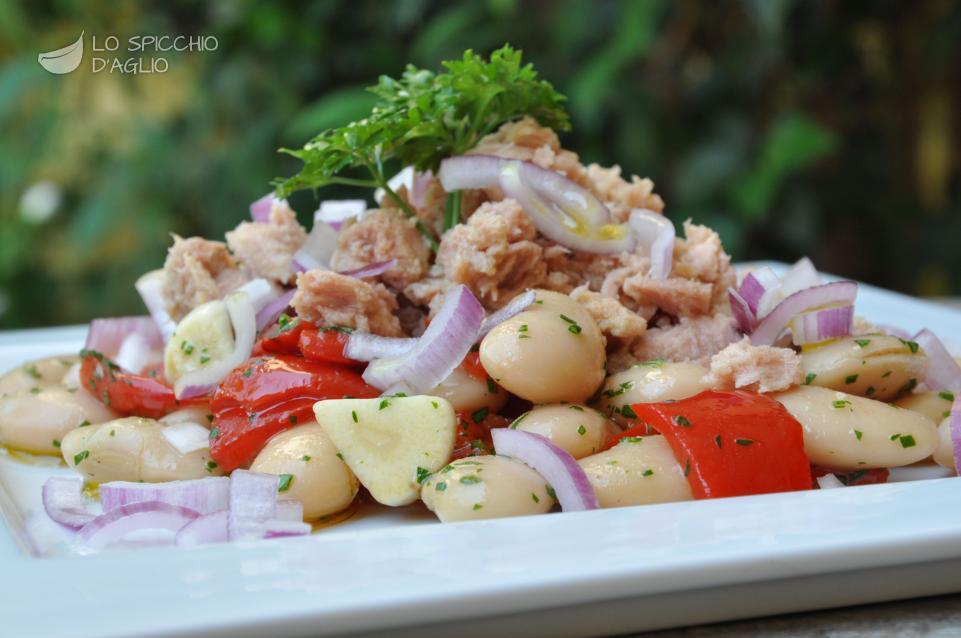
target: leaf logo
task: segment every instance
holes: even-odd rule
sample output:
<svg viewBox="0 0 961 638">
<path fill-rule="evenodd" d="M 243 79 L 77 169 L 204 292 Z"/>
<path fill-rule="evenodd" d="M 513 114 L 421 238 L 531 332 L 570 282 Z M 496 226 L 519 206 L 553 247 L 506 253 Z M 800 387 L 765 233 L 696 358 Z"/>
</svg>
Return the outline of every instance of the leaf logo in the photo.
<svg viewBox="0 0 961 638">
<path fill-rule="evenodd" d="M 38 61 L 48 72 L 55 74 L 66 74 L 72 72 L 80 65 L 83 55 L 83 38 L 84 32 L 82 32 L 79 38 L 73 43 L 65 47 L 49 52 L 39 54 Z"/>
</svg>

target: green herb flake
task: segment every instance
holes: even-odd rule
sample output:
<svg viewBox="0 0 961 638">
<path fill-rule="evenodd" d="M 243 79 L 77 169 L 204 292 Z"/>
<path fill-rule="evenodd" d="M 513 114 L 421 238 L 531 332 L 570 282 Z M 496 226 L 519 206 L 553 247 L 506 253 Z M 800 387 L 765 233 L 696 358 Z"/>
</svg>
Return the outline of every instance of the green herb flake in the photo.
<svg viewBox="0 0 961 638">
<path fill-rule="evenodd" d="M 584 411 L 584 408 L 578 405 L 569 405 L 568 408 L 575 411 L 582 412 Z"/>
<path fill-rule="evenodd" d="M 620 414 L 624 417 L 630 419 L 636 419 L 637 417 L 636 413 L 635 413 L 630 405 L 623 405 L 620 410 Z"/>
<path fill-rule="evenodd" d="M 744 446 L 749 446 L 753 444 L 754 440 L 742 438 L 735 438 L 734 441 L 737 445 Z"/>
<path fill-rule="evenodd" d="M 439 404 L 437 401 L 433 401 L 432 399 L 431 404 L 434 410 L 435 409 L 439 409 Z"/>
<path fill-rule="evenodd" d="M 675 425 L 686 428 L 691 427 L 691 422 L 687 418 L 682 415 L 678 415 L 672 418 Z"/>
<path fill-rule="evenodd" d="M 642 474 L 642 476 L 647 477 L 652 476 L 654 473 L 655 472 L 651 469 L 646 469 Z"/>
<path fill-rule="evenodd" d="M 85 419 L 79 424 L 79 427 L 87 427 L 91 425 L 91 423 L 89 420 Z"/>
<path fill-rule="evenodd" d="M 545 490 L 547 494 L 551 499 L 556 501 L 557 500 L 557 496 L 555 491 L 553 487 L 549 485 L 545 485 Z"/>
<path fill-rule="evenodd" d="M 939 397 L 947 401 L 952 402 L 955 400 L 955 396 L 953 392 L 949 391 L 942 391 L 938 393 Z"/>
<path fill-rule="evenodd" d="M 540 500 L 538 496 L 534 493 L 532 491 L 531 495 L 533 502 L 538 503 L 540 502 Z"/>
<path fill-rule="evenodd" d="M 817 375 L 816 373 L 807 373 L 804 379 L 803 385 L 809 385 L 816 379 Z"/>
<path fill-rule="evenodd" d="M 863 432 L 855 429 L 853 432 L 855 436 L 858 441 L 862 440 L 863 434 Z"/>
<path fill-rule="evenodd" d="M 243 377 L 248 378 L 253 374 L 253 368 L 248 368 L 243 372 Z"/>
<path fill-rule="evenodd" d="M 874 386 L 869 386 L 866 390 L 865 394 L 868 398 L 869 397 L 873 396 L 876 392 L 876 388 L 875 390 Z"/>
<path fill-rule="evenodd" d="M 208 363 L 211 359 L 209 356 L 203 355 L 199 358 L 199 363 L 202 365 Z"/>
<path fill-rule="evenodd" d="M 218 467 L 217 463 L 211 460 L 206 462 L 205 467 L 208 472 L 208 473 L 213 471 L 214 470 Z"/>
<path fill-rule="evenodd" d="M 883 374 L 881 378 L 885 378 L 889 377 L 892 373 L 892 372 L 890 369 Z"/>
<path fill-rule="evenodd" d="M 89 450 L 84 450 L 76 454 L 75 454 L 73 458 L 75 466 L 78 465 L 89 457 L 90 453 Z"/>
<path fill-rule="evenodd" d="M 209 433 L 208 437 L 211 441 L 216 439 L 219 435 L 220 434 L 219 429 L 218 427 L 214 427 Z"/>
<path fill-rule="evenodd" d="M 836 409 L 842 409 L 848 406 L 852 405 L 850 400 L 836 400 L 832 401 L 832 406 Z"/>
<path fill-rule="evenodd" d="M 390 401 L 387 399 L 382 399 L 379 405 L 379 411 L 385 409 L 390 406 Z M 355 421 L 356 423 L 356 418 Z"/>
<path fill-rule="evenodd" d="M 293 474 L 280 474 L 279 477 L 279 481 L 278 492 L 285 492 L 289 490 L 294 478 Z"/>
<path fill-rule="evenodd" d="M 416 471 L 416 482 L 421 485 L 431 476 L 431 472 L 425 468 L 417 466 Z"/>
<path fill-rule="evenodd" d="M 916 354 L 919 350 L 919 344 L 916 342 L 911 340 L 899 339 L 903 345 L 909 348 L 909 349 L 912 354 Z"/>
<path fill-rule="evenodd" d="M 633 443 L 642 443 L 645 437 L 639 436 L 628 436 L 623 438 L 618 442 L 624 443 L 622 442 Z"/>
<path fill-rule="evenodd" d="M 586 427 L 582 424 L 580 425 L 579 425 L 577 429 L 577 433 L 582 436 L 583 436 L 587 433 Z"/>
<path fill-rule="evenodd" d="M 474 511 L 482 509 L 483 505 L 479 503 L 475 503 L 472 508 Z"/>
<path fill-rule="evenodd" d="M 859 376 L 858 374 L 852 374 L 854 375 L 850 375 L 845 378 L 845 384 L 852 384 L 856 382 Z"/>
<path fill-rule="evenodd" d="M 209 423 L 213 423 L 214 419 L 214 415 L 212 414 L 208 414 L 207 416 L 206 414 L 206 418 L 208 422 Z"/>
<path fill-rule="evenodd" d="M 908 448 L 915 447 L 916 443 L 915 438 L 911 435 L 906 435 L 904 436 L 900 436 L 899 440 L 903 448 Z"/>
<path fill-rule="evenodd" d="M 719 434 L 714 437 L 714 441 L 716 445 L 718 448 L 722 448 L 722 438 L 720 434 Z"/>
<path fill-rule="evenodd" d="M 483 480 L 479 476 L 473 475 L 467 475 L 460 478 L 459 481 L 461 484 L 468 485 L 476 484 L 481 482 Z"/>
<path fill-rule="evenodd" d="M 358 423 L 359 421 L 357 413 L 354 409 L 351 412 L 352 419 L 354 423 Z"/>
<path fill-rule="evenodd" d="M 684 473 L 684 477 L 688 477 L 690 473 L 691 468 L 691 464 L 690 459 L 687 459 L 685 465 Z"/>
<path fill-rule="evenodd" d="M 485 406 L 473 412 L 471 416 L 474 423 L 476 424 L 482 422 L 488 416 L 489 412 L 489 408 Z"/>
<path fill-rule="evenodd" d="M 446 482 L 442 481 L 439 481 L 435 486 L 435 490 L 439 492 L 442 492 L 446 490 L 447 486 Z"/>
<path fill-rule="evenodd" d="M 871 343 L 871 339 L 865 339 L 861 338 L 863 339 L 856 339 L 854 340 L 857 345 L 861 348 L 865 347 Z"/>
<path fill-rule="evenodd" d="M 183 339 L 180 346 L 181 351 L 190 356 L 194 351 L 194 345 Z"/>
<path fill-rule="evenodd" d="M 61 441 L 57 439 L 53 439 L 52 444 L 54 447 L 59 449 L 61 446 Z"/>
<path fill-rule="evenodd" d="M 342 453 L 338 451 L 336 454 L 337 457 L 342 461 L 344 461 L 345 460 L 343 455 Z"/>
<path fill-rule="evenodd" d="M 490 376 L 486 376 L 486 382 L 488 394 L 498 394 L 498 387 L 497 385 Z"/>
<path fill-rule="evenodd" d="M 24 371 L 31 377 L 36 380 L 41 380 L 42 376 L 35 364 L 29 364 L 24 366 Z"/>
<path fill-rule="evenodd" d="M 306 455 L 306 454 L 302 456 L 300 460 L 304 462 L 308 462 L 310 461 L 312 457 L 310 455 Z"/>
</svg>

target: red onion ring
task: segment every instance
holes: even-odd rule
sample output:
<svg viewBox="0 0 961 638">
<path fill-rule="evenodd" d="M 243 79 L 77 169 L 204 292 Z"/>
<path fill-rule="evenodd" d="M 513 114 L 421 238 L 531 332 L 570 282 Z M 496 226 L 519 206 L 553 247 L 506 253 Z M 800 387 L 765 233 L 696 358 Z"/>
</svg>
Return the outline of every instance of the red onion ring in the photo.
<svg viewBox="0 0 961 638">
<path fill-rule="evenodd" d="M 230 480 L 226 477 L 208 477 L 200 479 L 183 480 L 158 483 L 147 483 L 116 481 L 101 484 L 99 488 L 101 502 L 105 513 L 137 502 L 160 502 L 170 505 L 184 507 L 203 515 L 211 513 L 228 507 Z"/>
<path fill-rule="evenodd" d="M 134 285 L 140 295 L 144 304 L 154 321 L 162 337 L 165 344 L 174 332 L 176 327 L 176 323 L 166 310 L 166 301 L 163 293 L 165 272 L 161 269 L 149 272 L 141 276 Z"/>
<path fill-rule="evenodd" d="M 224 509 L 198 517 L 178 530 L 175 540 L 176 545 L 186 547 L 212 543 L 228 542 L 228 510 Z"/>
<path fill-rule="evenodd" d="M 839 281 L 807 288 L 790 295 L 782 301 L 766 316 L 761 319 L 751 336 L 751 345 L 773 345 L 781 334 L 786 329 L 793 318 L 802 313 L 832 305 L 853 304 L 857 294 L 857 283 L 850 281 Z"/>
<path fill-rule="evenodd" d="M 961 367 L 941 341 L 934 333 L 927 329 L 923 329 L 910 340 L 917 342 L 924 350 L 928 357 L 928 369 L 925 382 L 929 389 L 936 391 L 946 390 L 961 394 Z"/>
<path fill-rule="evenodd" d="M 632 235 L 632 239 L 636 242 L 635 251 L 643 248 L 645 253 L 651 257 L 650 277 L 654 279 L 666 279 L 672 270 L 676 233 L 675 227 L 669 218 L 661 214 L 644 209 L 636 209 L 631 212 L 628 222 Z"/>
<path fill-rule="evenodd" d="M 47 515 L 54 521 L 66 527 L 73 529 L 79 529 L 94 519 L 94 515 L 87 511 L 86 503 L 82 495 L 83 480 L 78 477 L 51 477 L 44 484 L 42 488 L 42 502 Z"/>
<path fill-rule="evenodd" d="M 263 537 L 263 524 L 275 516 L 277 499 L 278 479 L 277 475 L 241 470 L 236 470 L 231 474 L 230 483 L 228 525 L 228 540 L 256 539 Z"/>
<path fill-rule="evenodd" d="M 952 450 L 956 473 L 961 474 L 961 395 L 957 395 L 953 403 L 948 419 L 950 434 L 951 434 Z"/>
<path fill-rule="evenodd" d="M 738 290 L 738 292 L 747 304 L 752 313 L 757 316 L 762 298 L 768 293 L 777 289 L 780 285 L 780 281 L 776 274 L 769 267 L 762 267 L 746 274 Z"/>
<path fill-rule="evenodd" d="M 372 361 L 378 359 L 407 355 L 418 343 L 417 338 L 400 338 L 384 337 L 367 333 L 352 332 L 348 339 L 344 351 L 345 357 L 358 361 Z"/>
<path fill-rule="evenodd" d="M 358 268 L 345 271 L 340 271 L 339 274 L 359 279 L 378 276 L 387 272 L 397 265 L 397 259 L 392 259 L 387 261 L 375 262 Z"/>
<path fill-rule="evenodd" d="M 728 287 L 728 297 L 734 318 L 737 324 L 739 331 L 746 334 L 751 332 L 754 328 L 756 323 L 756 318 L 749 305 L 745 299 L 735 289 Z"/>
<path fill-rule="evenodd" d="M 482 323 L 478 338 L 482 338 L 496 326 L 524 311 L 536 301 L 536 293 L 532 290 L 528 290 L 515 297 L 503 307 L 490 315 Z"/>
<path fill-rule="evenodd" d="M 163 530 L 174 534 L 190 522 L 199 517 L 198 513 L 187 508 L 160 502 L 153 501 L 134 503 L 122 506 L 95 518 L 81 528 L 77 535 L 77 542 L 85 549 L 103 549 L 121 542 L 127 534 L 149 530 Z"/>
<path fill-rule="evenodd" d="M 821 342 L 840 337 L 850 335 L 853 326 L 854 310 L 853 305 L 846 305 L 806 312 L 796 316 L 790 322 L 793 344 L 802 345 Z"/>
<path fill-rule="evenodd" d="M 491 433 L 496 453 L 514 458 L 529 466 L 542 476 L 554 490 L 563 511 L 575 511 L 596 509 L 599 507 L 596 495 L 586 473 L 571 455 L 542 436 L 537 434 L 508 428 L 494 428 Z"/>
<path fill-rule="evenodd" d="M 296 289 L 292 289 L 285 292 L 262 308 L 256 315 L 256 329 L 258 333 L 268 326 L 274 324 L 282 313 L 288 308 L 296 292 Z"/>
</svg>

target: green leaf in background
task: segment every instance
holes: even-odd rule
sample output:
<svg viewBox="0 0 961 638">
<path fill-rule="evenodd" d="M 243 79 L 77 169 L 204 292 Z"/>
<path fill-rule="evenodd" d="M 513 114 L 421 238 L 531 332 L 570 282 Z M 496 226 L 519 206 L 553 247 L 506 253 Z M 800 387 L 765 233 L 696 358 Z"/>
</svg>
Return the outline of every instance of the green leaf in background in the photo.
<svg viewBox="0 0 961 638">
<path fill-rule="evenodd" d="M 767 216 L 782 184 L 791 174 L 802 171 L 834 151 L 838 146 L 838 140 L 832 132 L 812 119 L 797 113 L 781 114 L 765 134 L 760 153 L 754 167 L 739 183 L 732 194 L 732 203 L 743 218 L 756 220 Z"/>
</svg>

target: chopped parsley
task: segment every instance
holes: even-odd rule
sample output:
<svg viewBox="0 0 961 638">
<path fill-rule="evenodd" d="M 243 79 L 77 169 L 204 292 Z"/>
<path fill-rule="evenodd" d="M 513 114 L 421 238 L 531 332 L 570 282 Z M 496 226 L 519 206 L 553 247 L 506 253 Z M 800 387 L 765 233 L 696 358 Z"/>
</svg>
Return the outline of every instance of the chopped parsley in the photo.
<svg viewBox="0 0 961 638">
<path fill-rule="evenodd" d="M 539 503 L 540 501 L 540 500 L 536 494 L 532 492 L 531 495 L 532 499 L 535 503 Z"/>
<path fill-rule="evenodd" d="M 857 440 L 859 441 L 861 440 L 863 436 L 863 432 L 855 429 L 853 432 Z"/>
<path fill-rule="evenodd" d="M 861 338 L 863 339 L 855 339 L 855 343 L 861 348 L 865 347 L 871 343 L 871 339 L 865 339 Z"/>
<path fill-rule="evenodd" d="M 390 406 L 390 401 L 387 399 L 382 399 L 379 405 L 379 411 L 385 409 Z M 356 418 L 355 421 L 356 423 Z"/>
<path fill-rule="evenodd" d="M 918 383 L 917 378 L 910 378 L 898 391 L 898 395 L 908 394 L 912 392 L 916 387 Z"/>
<path fill-rule="evenodd" d="M 626 404 L 620 408 L 620 414 L 626 418 L 633 419 L 637 418 L 637 416 L 630 405 Z"/>
<path fill-rule="evenodd" d="M 471 417 L 475 424 L 482 422 L 489 414 L 489 408 L 486 406 L 479 409 L 472 413 Z"/>
<path fill-rule="evenodd" d="M 292 474 L 280 474 L 279 477 L 279 481 L 278 492 L 285 492 L 289 490 L 294 478 Z"/>
<path fill-rule="evenodd" d="M 691 468 L 691 464 L 690 459 L 687 459 L 685 465 L 684 473 L 684 477 L 688 477 L 690 473 Z"/>
<path fill-rule="evenodd" d="M 79 427 L 86 427 L 91 425 L 91 423 L 89 420 L 85 419 L 79 424 Z"/>
<path fill-rule="evenodd" d="M 78 465 L 86 459 L 88 458 L 90 454 L 89 450 L 84 450 L 74 455 L 73 459 L 75 465 Z"/>
<path fill-rule="evenodd" d="M 434 409 L 439 409 L 439 404 L 437 401 L 433 401 L 432 399 L 431 404 Z"/>
<path fill-rule="evenodd" d="M 208 422 L 208 423 L 212 423 L 214 419 L 214 415 L 212 414 L 208 414 L 207 416 L 206 414 L 206 418 Z"/>
<path fill-rule="evenodd" d="M 358 423 L 359 421 L 357 413 L 354 409 L 351 412 L 352 419 L 354 423 Z"/>
<path fill-rule="evenodd" d="M 739 438 L 735 438 L 734 441 L 737 445 L 743 446 L 747 446 L 751 445 L 755 442 L 754 441 L 750 439 Z"/>
<path fill-rule="evenodd" d="M 845 384 L 852 384 L 856 382 L 859 376 L 858 374 L 852 374 L 854 375 L 850 375 L 845 378 Z"/>
<path fill-rule="evenodd" d="M 583 436 L 585 435 L 587 431 L 585 426 L 582 424 L 578 426 L 577 431 L 579 435 Z"/>
<path fill-rule="evenodd" d="M 416 480 L 417 484 L 421 484 L 431 476 L 431 472 L 425 468 L 417 466 L 416 471 Z"/>
<path fill-rule="evenodd" d="M 628 436 L 621 439 L 620 438 L 620 442 L 635 443 L 640 443 L 644 441 L 644 437 L 640 436 Z"/>
<path fill-rule="evenodd" d="M 568 408 L 576 411 L 583 412 L 584 410 L 581 406 L 577 405 L 569 405 Z"/>
<path fill-rule="evenodd" d="M 190 355 L 194 352 L 194 345 L 185 340 L 182 340 L 180 348 L 185 354 Z"/>
<path fill-rule="evenodd" d="M 487 375 L 486 379 L 487 389 L 489 394 L 498 394 L 498 387 L 491 377 Z"/>
<path fill-rule="evenodd" d="M 208 436 L 209 440 L 213 440 L 217 438 L 218 437 L 220 432 L 218 427 L 215 427 L 210 431 Z"/>
<path fill-rule="evenodd" d="M 722 448 L 722 439 L 720 434 L 719 434 L 714 437 L 714 441 L 716 445 L 718 448 Z"/>
<path fill-rule="evenodd" d="M 564 322 L 568 323 L 568 331 L 575 335 L 581 333 L 582 329 L 580 325 L 574 320 L 570 318 L 565 315 L 561 314 L 560 317 Z"/>
<path fill-rule="evenodd" d="M 832 406 L 836 409 L 842 409 L 848 406 L 852 405 L 850 400 L 836 400 L 832 401 Z"/>
<path fill-rule="evenodd" d="M 871 397 L 875 394 L 876 390 L 873 386 L 869 386 L 866 391 L 865 394 L 867 397 Z"/>
<path fill-rule="evenodd" d="M 472 508 L 474 511 L 482 509 L 483 505 L 479 503 L 475 503 Z"/>
<path fill-rule="evenodd" d="M 691 422 L 687 418 L 682 415 L 678 415 L 672 418 L 675 425 L 686 428 L 691 427 Z"/>
<path fill-rule="evenodd" d="M 912 354 L 916 354 L 919 349 L 919 345 L 916 341 L 901 339 L 899 338 L 902 344 L 908 347 Z"/>
<path fill-rule="evenodd" d="M 59 449 L 61 447 L 61 443 L 60 440 L 57 439 L 53 439 L 52 444 L 54 447 Z"/>
<path fill-rule="evenodd" d="M 940 398 L 950 402 L 952 402 L 955 400 L 955 396 L 953 392 L 949 391 L 941 391 L 938 395 Z"/>
<path fill-rule="evenodd" d="M 556 501 L 557 499 L 556 493 L 553 487 L 549 485 L 545 485 L 545 490 L 548 496 L 552 499 Z"/>
<path fill-rule="evenodd" d="M 518 339 L 525 339 L 530 338 L 529 332 L 529 328 L 528 324 L 521 324 L 518 328 L 517 332 L 519 333 Z"/>
<path fill-rule="evenodd" d="M 218 467 L 217 463 L 211 460 L 208 460 L 205 465 L 206 471 L 211 472 Z"/>
<path fill-rule="evenodd" d="M 475 475 L 467 475 L 460 478 L 459 481 L 461 484 L 468 485 L 480 483 L 482 480 L 479 476 Z"/>
<path fill-rule="evenodd" d="M 907 435 L 903 436 L 899 436 L 899 440 L 903 448 L 910 448 L 916 446 L 916 441 L 912 435 Z"/>
<path fill-rule="evenodd" d="M 244 371 L 243 375 L 245 378 L 249 378 L 253 373 L 253 368 L 248 368 Z"/>
<path fill-rule="evenodd" d="M 646 469 L 642 474 L 642 476 L 647 477 L 652 476 L 654 473 L 655 472 L 651 469 Z"/>
<path fill-rule="evenodd" d="M 441 492 L 445 491 L 447 487 L 447 483 L 443 481 L 439 481 L 435 486 L 435 490 Z"/>
<path fill-rule="evenodd" d="M 304 462 L 308 462 L 310 461 L 312 457 L 310 455 L 306 455 L 306 454 L 302 456 L 300 460 Z"/>
<path fill-rule="evenodd" d="M 36 380 L 41 380 L 42 376 L 35 364 L 29 364 L 25 366 L 24 365 L 24 369 L 27 374 Z"/>
<path fill-rule="evenodd" d="M 648 360 L 637 363 L 632 367 L 647 367 L 662 368 L 665 362 L 665 360 L 661 358 L 656 359 Z"/>
<path fill-rule="evenodd" d="M 203 355 L 199 358 L 199 363 L 202 365 L 207 363 L 211 360 L 209 356 Z"/>
<path fill-rule="evenodd" d="M 338 451 L 336 454 L 337 457 L 342 461 L 344 461 L 345 460 L 343 455 L 342 453 Z"/>
<path fill-rule="evenodd" d="M 813 373 L 807 373 L 804 380 L 803 384 L 805 385 L 809 385 L 816 379 L 817 375 L 818 374 L 811 372 Z"/>
<path fill-rule="evenodd" d="M 899 433 L 898 433 L 891 435 L 889 438 L 889 440 L 894 441 L 900 438 L 901 434 Z"/>
</svg>

